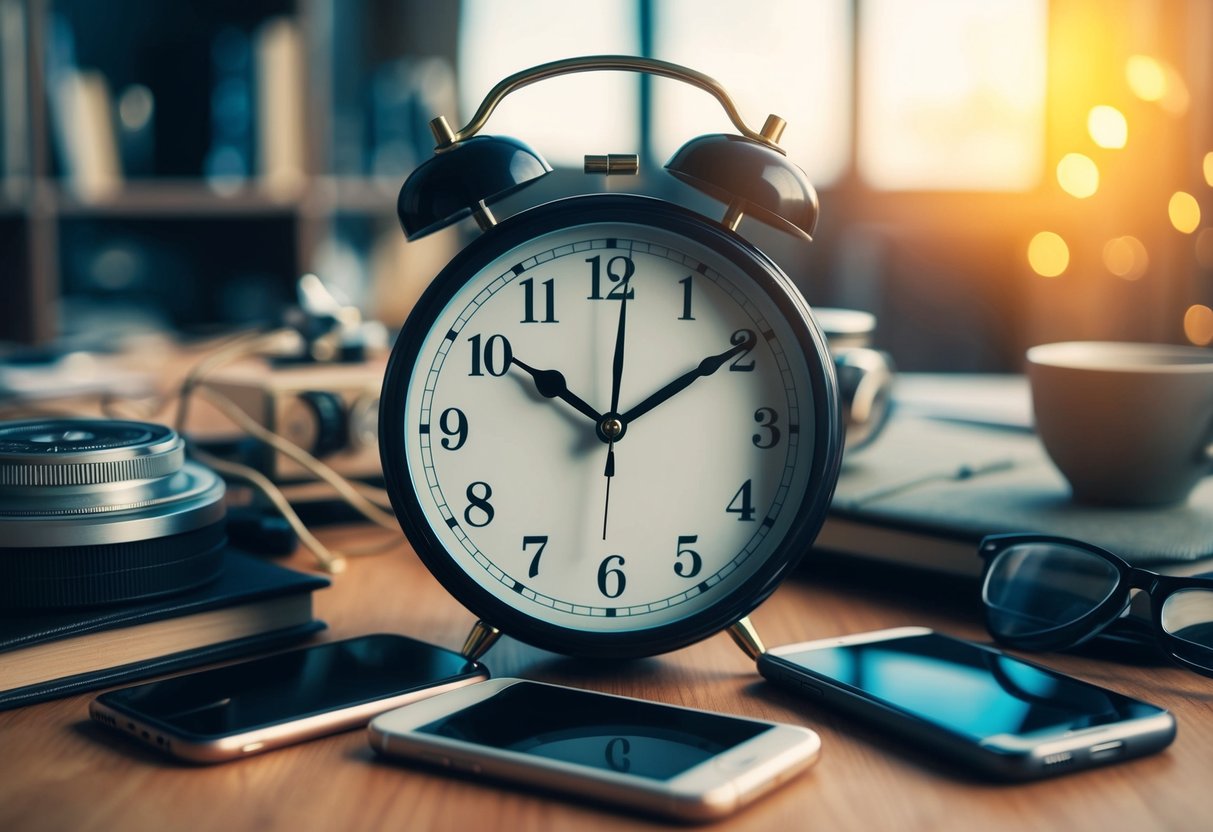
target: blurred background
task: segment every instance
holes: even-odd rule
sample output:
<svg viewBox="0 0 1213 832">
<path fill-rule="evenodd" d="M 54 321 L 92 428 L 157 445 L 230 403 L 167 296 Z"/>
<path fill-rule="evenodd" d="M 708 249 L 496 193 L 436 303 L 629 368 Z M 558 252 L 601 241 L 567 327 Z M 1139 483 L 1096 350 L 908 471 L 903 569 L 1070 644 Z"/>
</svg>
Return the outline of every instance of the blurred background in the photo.
<svg viewBox="0 0 1213 832">
<path fill-rule="evenodd" d="M 407 246 L 395 220 L 394 199 L 404 177 L 433 151 L 427 121 L 439 113 L 462 125 L 494 82 L 517 70 L 556 58 L 597 52 L 646 55 L 682 63 L 720 80 L 753 126 L 774 112 L 790 122 L 782 143 L 821 192 L 821 222 L 811 247 L 748 220 L 739 229 L 786 267 L 812 304 L 868 310 L 878 317 L 877 343 L 905 370 L 1017 372 L 1026 346 L 1047 341 L 1092 338 L 1211 344 L 1213 328 L 1213 3 L 1199 0 L 607 0 L 580 3 L 563 0 L 193 0 L 0 0 L 0 342 L 113 349 L 141 330 L 200 336 L 280 320 L 301 274 L 311 271 L 370 318 L 398 328 L 419 292 L 476 228 L 468 222 Z M 608 189 L 653 193 L 719 217 L 723 208 L 671 179 L 661 166 L 682 143 L 701 133 L 732 131 L 720 108 L 702 92 L 666 79 L 607 73 L 556 79 L 507 97 L 485 132 L 517 136 L 546 156 L 558 172 L 494 208 L 499 217 L 560 195 Z M 583 153 L 640 153 L 641 176 L 606 180 L 580 173 Z"/>
</svg>

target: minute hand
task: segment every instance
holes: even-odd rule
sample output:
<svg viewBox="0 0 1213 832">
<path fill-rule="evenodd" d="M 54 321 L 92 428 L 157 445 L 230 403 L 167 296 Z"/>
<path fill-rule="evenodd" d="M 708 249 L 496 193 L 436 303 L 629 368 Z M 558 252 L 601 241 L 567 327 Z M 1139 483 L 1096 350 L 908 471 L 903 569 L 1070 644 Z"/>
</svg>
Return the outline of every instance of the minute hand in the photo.
<svg viewBox="0 0 1213 832">
<path fill-rule="evenodd" d="M 620 417 L 625 424 L 629 424 L 634 420 L 653 409 L 689 386 L 699 378 L 711 375 L 732 358 L 753 348 L 755 341 L 751 338 L 717 355 L 710 356 L 702 360 L 696 368 L 678 377 L 636 405 Z"/>
</svg>

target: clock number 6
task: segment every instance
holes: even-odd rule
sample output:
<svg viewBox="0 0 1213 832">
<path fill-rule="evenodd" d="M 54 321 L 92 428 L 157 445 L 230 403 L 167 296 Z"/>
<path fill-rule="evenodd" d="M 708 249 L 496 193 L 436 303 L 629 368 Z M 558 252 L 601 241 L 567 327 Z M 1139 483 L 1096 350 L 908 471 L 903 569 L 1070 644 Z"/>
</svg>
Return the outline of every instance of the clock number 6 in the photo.
<svg viewBox="0 0 1213 832">
<path fill-rule="evenodd" d="M 469 503 L 463 514 L 465 521 L 473 527 L 480 528 L 488 525 L 493 520 L 495 512 L 493 506 L 489 503 L 489 499 L 492 495 L 492 488 L 485 482 L 477 481 L 467 485 L 466 494 Z"/>
<path fill-rule="evenodd" d="M 621 567 L 625 562 L 623 557 L 619 555 L 610 555 L 603 560 L 598 570 L 597 580 L 598 588 L 603 595 L 609 598 L 617 598 L 622 594 L 626 586 L 626 578 L 622 570 L 612 565 L 616 560 Z M 614 583 L 613 592 L 610 583 Z"/>
<path fill-rule="evenodd" d="M 702 566 L 702 559 L 698 552 L 683 546 L 696 543 L 698 539 L 697 535 L 678 536 L 676 559 L 673 569 L 676 574 L 685 578 L 692 578 L 700 573 Z M 688 556 L 688 560 L 681 559 L 684 555 Z"/>
<path fill-rule="evenodd" d="M 481 344 L 482 336 L 478 334 L 468 338 L 472 346 L 471 369 L 469 376 L 483 376 L 486 369 L 490 376 L 498 377 L 502 376 L 508 371 L 513 359 L 512 349 L 508 340 L 500 334 L 490 336 L 484 343 L 483 350 Z"/>
</svg>

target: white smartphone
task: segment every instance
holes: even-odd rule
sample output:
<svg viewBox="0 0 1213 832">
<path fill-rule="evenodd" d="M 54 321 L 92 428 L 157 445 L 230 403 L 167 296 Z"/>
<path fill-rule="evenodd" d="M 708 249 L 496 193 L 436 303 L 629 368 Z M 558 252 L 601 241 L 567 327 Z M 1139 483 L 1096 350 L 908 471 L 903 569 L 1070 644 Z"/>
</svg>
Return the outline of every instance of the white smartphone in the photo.
<svg viewBox="0 0 1213 832">
<path fill-rule="evenodd" d="M 368 726 L 371 746 L 384 755 L 404 757 L 438 767 L 589 797 L 612 806 L 626 807 L 681 820 L 708 820 L 728 814 L 807 768 L 817 759 L 821 745 L 817 734 L 804 728 L 505 677 L 451 692 L 380 715 Z"/>
<path fill-rule="evenodd" d="M 365 725 L 372 716 L 439 692 L 488 679 L 489 673 L 483 666 L 452 651 L 400 635 L 376 634 L 318 645 L 103 693 L 90 704 L 90 718 L 187 762 L 217 763 Z"/>
<path fill-rule="evenodd" d="M 789 645 L 770 650 L 758 660 L 761 674 L 776 684 L 869 721 L 924 748 L 950 756 L 967 767 L 1002 780 L 1020 780 L 1056 774 L 1152 753 L 1166 747 L 1175 736 L 1175 719 L 1163 709 L 1009 656 L 993 648 L 953 638 L 919 627 L 907 627 Z"/>
</svg>

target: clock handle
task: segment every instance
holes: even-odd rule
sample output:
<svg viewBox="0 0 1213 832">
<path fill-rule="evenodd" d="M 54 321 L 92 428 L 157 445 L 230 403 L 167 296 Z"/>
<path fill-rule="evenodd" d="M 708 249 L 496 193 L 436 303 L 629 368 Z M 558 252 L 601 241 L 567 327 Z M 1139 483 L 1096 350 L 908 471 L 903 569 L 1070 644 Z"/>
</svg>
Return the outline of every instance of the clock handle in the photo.
<svg viewBox="0 0 1213 832">
<path fill-rule="evenodd" d="M 481 658 L 497 641 L 501 637 L 502 633 L 499 629 L 488 624 L 482 620 L 478 620 L 473 626 L 459 652 L 470 661 L 475 661 Z"/>
<path fill-rule="evenodd" d="M 726 630 L 737 645 L 752 659 L 756 661 L 766 650 L 762 640 L 749 618 L 744 616 Z"/>
</svg>

